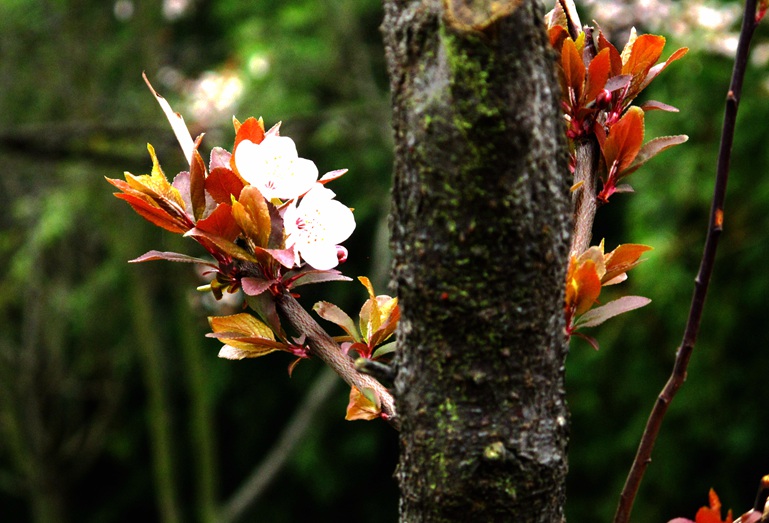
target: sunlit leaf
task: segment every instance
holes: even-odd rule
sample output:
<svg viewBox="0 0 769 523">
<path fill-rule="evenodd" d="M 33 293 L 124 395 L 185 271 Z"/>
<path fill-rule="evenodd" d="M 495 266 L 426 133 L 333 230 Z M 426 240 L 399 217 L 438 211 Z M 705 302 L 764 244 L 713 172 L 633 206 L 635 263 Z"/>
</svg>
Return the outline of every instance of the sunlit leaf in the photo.
<svg viewBox="0 0 769 523">
<path fill-rule="evenodd" d="M 620 53 L 613 44 L 610 43 L 605 37 L 601 31 L 599 31 L 597 40 L 598 46 L 598 50 L 609 49 L 611 78 L 622 74 L 622 58 Z M 608 87 L 606 88 L 613 91 Z"/>
<path fill-rule="evenodd" d="M 376 347 L 388 339 L 396 330 L 400 317 L 400 309 L 398 305 L 398 299 L 387 296 L 379 296 L 377 299 L 379 307 L 381 322 L 379 326 L 370 334 L 368 342 L 371 347 Z"/>
<path fill-rule="evenodd" d="M 229 168 L 229 164 L 231 156 L 230 152 L 225 149 L 217 146 L 212 148 L 210 155 L 209 164 L 209 170 L 213 171 L 214 169 L 221 168 Z"/>
<path fill-rule="evenodd" d="M 294 267 L 296 262 L 296 256 L 293 249 L 265 249 L 258 247 L 254 247 L 254 255 L 261 263 L 268 263 L 273 260 L 286 268 L 290 269 Z"/>
<path fill-rule="evenodd" d="M 574 310 L 576 315 L 580 315 L 592 307 L 600 294 L 601 288 L 601 284 L 600 277 L 596 270 L 596 263 L 592 260 L 587 260 L 579 265 L 570 267 L 570 274 L 567 280 L 566 299 L 567 308 Z"/>
<path fill-rule="evenodd" d="M 601 281 L 604 285 L 618 276 L 628 271 L 636 266 L 641 262 L 640 257 L 643 253 L 653 249 L 652 247 L 638 244 L 621 244 L 605 257 L 605 265 L 606 271 Z"/>
<path fill-rule="evenodd" d="M 625 51 L 623 49 L 623 74 L 629 74 L 633 75 L 633 79 L 630 90 L 631 92 L 630 97 L 634 97 L 636 93 L 640 91 L 646 82 L 647 75 L 651 69 L 660 57 L 665 45 L 665 37 L 657 35 L 645 34 L 637 37 L 632 44 L 628 43 L 631 47 L 629 56 L 624 56 Z"/>
<path fill-rule="evenodd" d="M 273 332 L 271 328 L 249 313 L 240 313 L 234 315 L 214 317 L 209 317 L 209 323 L 213 332 L 207 336 L 216 338 L 225 343 L 224 354 L 220 353 L 220 357 L 227 357 L 231 359 L 237 359 L 259 357 L 277 350 L 288 350 L 288 346 L 281 342 L 275 341 Z M 235 350 L 227 349 L 228 346 Z"/>
<path fill-rule="evenodd" d="M 558 25 L 553 26 L 548 29 L 548 34 L 551 46 L 551 47 L 559 52 L 561 51 L 563 44 L 566 38 L 569 38 L 569 34 L 567 30 L 564 26 Z"/>
<path fill-rule="evenodd" d="M 168 120 L 184 154 L 188 165 L 192 164 L 193 153 L 196 147 L 182 116 L 178 113 L 173 111 L 168 102 L 160 95 L 156 92 L 150 83 L 146 75 L 143 72 L 142 75 L 148 87 L 157 100 Z"/>
<path fill-rule="evenodd" d="M 378 418 L 381 413 L 381 405 L 378 398 L 375 393 L 369 389 L 365 392 L 369 392 L 370 397 L 373 393 L 374 399 L 373 400 L 353 386 L 351 389 L 349 401 L 345 418 L 347 420 L 370 420 Z"/>
<path fill-rule="evenodd" d="M 245 234 L 252 242 L 254 246 L 263 248 L 267 246 L 271 230 L 271 221 L 267 203 L 259 190 L 254 186 L 250 186 L 243 187 L 238 200 L 232 202 L 233 217 Z"/>
</svg>

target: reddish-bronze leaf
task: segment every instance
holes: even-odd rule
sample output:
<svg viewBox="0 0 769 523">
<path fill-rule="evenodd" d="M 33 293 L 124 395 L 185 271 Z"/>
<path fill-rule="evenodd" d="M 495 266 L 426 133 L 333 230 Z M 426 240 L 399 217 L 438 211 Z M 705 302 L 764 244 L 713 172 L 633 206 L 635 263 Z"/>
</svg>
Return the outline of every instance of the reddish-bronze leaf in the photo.
<svg viewBox="0 0 769 523">
<path fill-rule="evenodd" d="M 612 77 L 617 76 L 622 74 L 622 58 L 617 48 L 606 39 L 602 32 L 599 31 L 598 38 L 598 50 L 609 49 L 610 63 L 610 76 Z"/>
<path fill-rule="evenodd" d="M 233 197 L 238 198 L 245 184 L 243 180 L 229 168 L 221 167 L 213 168 L 205 181 L 205 188 L 216 203 L 231 203 Z"/>
<path fill-rule="evenodd" d="M 604 89 L 609 76 L 611 64 L 610 63 L 609 49 L 603 49 L 592 59 L 588 68 L 586 85 L 583 97 L 583 105 L 593 101 L 600 92 Z"/>
<path fill-rule="evenodd" d="M 603 155 L 606 161 L 607 168 L 611 172 L 620 173 L 631 164 L 638 154 L 643 142 L 644 130 L 644 113 L 639 107 L 631 106 L 621 119 L 610 128 L 609 135 L 602 145 Z"/>
<path fill-rule="evenodd" d="M 197 222 L 196 226 L 199 230 L 216 235 L 224 239 L 232 242 L 237 238 L 241 231 L 234 219 L 232 215 L 232 207 L 225 203 L 220 203 L 209 216 Z"/>
<path fill-rule="evenodd" d="M 199 220 L 203 216 L 206 209 L 205 181 L 206 177 L 206 169 L 204 161 L 197 149 L 194 149 L 192 155 L 192 161 L 190 165 L 190 201 L 192 205 L 192 209 L 195 220 Z"/>
<path fill-rule="evenodd" d="M 174 233 L 186 233 L 189 228 L 186 224 L 167 212 L 167 211 L 149 202 L 143 198 L 134 194 L 122 193 L 115 193 L 116 197 L 125 201 L 133 208 L 135 212 L 153 224 Z"/>
<path fill-rule="evenodd" d="M 732 523 L 733 519 L 731 510 L 729 510 L 725 520 L 721 520 L 721 504 L 717 495 L 713 489 L 710 489 L 709 494 L 709 507 L 701 507 L 698 511 L 695 518 L 695 523 Z"/>
<path fill-rule="evenodd" d="M 585 68 L 584 63 L 575 43 L 571 38 L 567 38 L 564 42 L 561 54 L 561 61 L 565 84 L 564 89 L 573 92 L 574 102 L 581 100 L 585 76 Z"/>
</svg>

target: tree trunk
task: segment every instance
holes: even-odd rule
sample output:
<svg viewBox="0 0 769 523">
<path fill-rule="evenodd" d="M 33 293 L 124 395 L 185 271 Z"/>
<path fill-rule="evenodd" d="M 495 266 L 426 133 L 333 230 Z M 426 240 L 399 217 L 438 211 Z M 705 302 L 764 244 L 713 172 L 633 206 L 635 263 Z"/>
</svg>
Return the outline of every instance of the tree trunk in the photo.
<svg viewBox="0 0 769 523">
<path fill-rule="evenodd" d="M 570 219 L 568 170 L 554 65 L 544 29 L 542 5 L 531 0 L 521 2 L 454 0 L 385 0 L 384 34 L 392 90 L 396 149 L 393 218 L 394 273 L 402 311 L 395 392 L 402 421 L 400 462 L 397 474 L 401 490 L 401 522 L 560 522 L 563 518 L 568 416 L 563 390 L 563 367 L 568 345 L 564 334 L 563 293 L 569 244 Z"/>
</svg>

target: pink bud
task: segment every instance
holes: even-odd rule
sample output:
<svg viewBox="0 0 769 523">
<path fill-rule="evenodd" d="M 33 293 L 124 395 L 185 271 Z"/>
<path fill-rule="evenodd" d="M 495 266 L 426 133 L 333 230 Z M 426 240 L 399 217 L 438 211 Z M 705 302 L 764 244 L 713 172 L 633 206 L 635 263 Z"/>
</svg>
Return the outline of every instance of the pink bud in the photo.
<svg viewBox="0 0 769 523">
<path fill-rule="evenodd" d="M 337 257 L 339 264 L 343 263 L 347 260 L 348 256 L 348 250 L 344 247 L 340 245 L 337 245 L 336 248 Z"/>
</svg>

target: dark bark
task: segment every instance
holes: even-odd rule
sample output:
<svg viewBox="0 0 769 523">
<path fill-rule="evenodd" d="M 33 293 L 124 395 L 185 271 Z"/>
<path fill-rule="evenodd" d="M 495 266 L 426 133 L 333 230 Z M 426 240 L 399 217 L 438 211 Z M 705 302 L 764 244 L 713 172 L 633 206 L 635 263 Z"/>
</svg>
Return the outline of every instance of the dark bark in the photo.
<svg viewBox="0 0 769 523">
<path fill-rule="evenodd" d="M 563 520 L 568 415 L 563 394 L 563 364 L 567 351 L 563 315 L 563 292 L 570 231 L 569 181 L 554 65 L 542 23 L 543 7 L 536 2 L 488 2 L 489 10 L 476 12 L 483 2 L 386 0 L 383 28 L 392 88 L 396 150 L 393 219 L 394 274 L 402 310 L 395 390 L 398 411 L 402 421 L 401 458 L 397 475 L 401 489 L 401 522 L 483 521 L 554 522 Z"/>
</svg>

